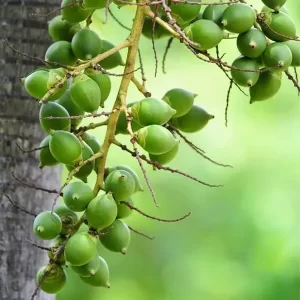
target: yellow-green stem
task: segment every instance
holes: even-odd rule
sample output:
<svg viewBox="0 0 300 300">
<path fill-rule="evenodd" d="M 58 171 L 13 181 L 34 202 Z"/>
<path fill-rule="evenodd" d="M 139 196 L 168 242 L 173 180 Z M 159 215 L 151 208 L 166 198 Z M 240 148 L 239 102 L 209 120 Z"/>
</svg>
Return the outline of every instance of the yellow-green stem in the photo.
<svg viewBox="0 0 300 300">
<path fill-rule="evenodd" d="M 121 105 L 122 107 L 126 106 L 126 102 L 128 87 L 132 78 L 136 60 L 138 49 L 139 42 L 144 22 L 145 14 L 145 6 L 137 6 L 136 13 L 133 23 L 131 32 L 127 40 L 129 43 L 128 51 L 124 73 L 128 75 L 123 76 L 117 97 L 115 102 L 114 107 Z M 94 190 L 95 197 L 103 186 L 105 165 L 106 165 L 107 156 L 110 146 L 114 140 L 116 126 L 120 112 L 118 109 L 110 117 L 108 122 L 107 129 L 104 141 L 100 150 L 103 154 L 99 160 L 97 178 Z"/>
</svg>

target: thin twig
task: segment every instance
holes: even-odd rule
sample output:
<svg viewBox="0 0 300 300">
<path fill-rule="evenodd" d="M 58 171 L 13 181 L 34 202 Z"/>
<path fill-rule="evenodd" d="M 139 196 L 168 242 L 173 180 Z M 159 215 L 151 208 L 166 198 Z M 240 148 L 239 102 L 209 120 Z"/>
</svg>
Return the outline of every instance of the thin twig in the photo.
<svg viewBox="0 0 300 300">
<path fill-rule="evenodd" d="M 160 170 L 163 170 L 178 174 L 190 179 L 194 181 L 209 187 L 223 187 L 223 185 L 215 185 L 204 182 L 200 180 L 195 177 L 176 169 L 173 169 L 169 167 L 163 166 L 160 164 L 156 162 L 154 162 L 150 160 L 144 155 L 140 155 L 139 157 L 150 165 L 151 165 Z M 117 141 L 114 141 L 114 144 L 121 148 L 123 150 L 129 153 L 134 157 L 136 156 L 135 152 L 130 150 L 127 146 L 122 144 Z"/>
<path fill-rule="evenodd" d="M 289 80 L 291 80 L 296 88 L 297 88 L 299 94 L 300 90 L 300 87 L 298 83 L 296 78 L 293 77 L 291 73 L 287 70 L 286 69 L 285 73 Z"/>
<path fill-rule="evenodd" d="M 151 240 L 152 240 L 156 237 L 152 236 L 151 236 L 147 234 L 142 232 L 135 229 L 130 226 L 128 226 L 129 229 L 135 233 Z"/>
<path fill-rule="evenodd" d="M 145 73 L 143 63 L 142 57 L 140 49 L 138 49 L 138 57 L 140 65 L 141 75 L 141 76 L 143 83 L 144 88 L 145 86 L 146 80 L 147 80 L 145 76 Z"/>
<path fill-rule="evenodd" d="M 202 156 L 202 157 L 216 165 L 223 167 L 228 167 L 232 168 L 232 166 L 228 164 L 223 164 L 215 161 L 210 158 L 204 154 L 205 152 L 200 148 L 194 144 L 189 140 L 175 127 L 171 124 L 168 124 L 168 127 L 183 139 L 193 150 Z"/>
<path fill-rule="evenodd" d="M 231 79 L 227 93 L 226 101 L 225 114 L 225 125 L 227 128 L 228 124 L 228 111 L 229 107 L 230 95 L 234 81 L 235 80 Z"/>
<path fill-rule="evenodd" d="M 115 107 L 113 111 L 108 112 L 104 112 L 104 111 L 100 113 L 92 113 L 83 115 L 71 116 L 62 117 L 54 116 L 45 117 L 42 119 L 52 120 L 56 120 L 67 119 L 74 120 L 86 118 L 92 117 L 93 118 L 104 116 L 109 116 L 115 112 L 117 110 L 119 110 L 119 107 Z"/>
<path fill-rule="evenodd" d="M 139 68 L 141 67 L 139 67 L 134 70 L 130 72 L 124 73 L 113 73 L 108 71 L 104 69 L 101 65 L 98 64 L 94 66 L 94 69 L 103 73 L 104 74 L 111 76 L 119 77 L 123 77 L 123 76 L 132 74 L 141 69 Z"/>
<path fill-rule="evenodd" d="M 108 12 L 109 12 L 111 16 L 119 25 L 120 26 L 125 29 L 129 31 L 131 31 L 131 28 L 128 27 L 121 22 L 119 20 L 112 12 L 110 8 L 108 8 Z"/>
<path fill-rule="evenodd" d="M 154 55 L 155 63 L 155 69 L 154 76 L 156 79 L 158 68 L 158 59 L 155 44 L 155 31 L 156 19 L 158 12 L 158 5 L 155 6 L 154 14 L 154 18 L 152 20 L 152 27 L 151 38 L 153 51 Z"/>
<path fill-rule="evenodd" d="M 25 209 L 16 203 L 6 194 L 4 196 L 8 199 L 11 204 L 18 209 L 23 212 L 34 217 L 38 216 L 36 214 Z"/>
<path fill-rule="evenodd" d="M 153 220 L 159 221 L 162 222 L 171 223 L 178 222 L 185 219 L 191 215 L 191 212 L 190 212 L 179 218 L 175 219 L 164 219 L 152 216 L 142 211 L 136 207 L 130 204 L 129 202 L 125 201 L 121 201 L 119 202 L 127 206 L 132 210 L 134 210 L 141 214 L 142 215 Z"/>
<path fill-rule="evenodd" d="M 48 247 L 46 247 L 39 245 L 32 241 L 28 239 L 25 239 L 25 241 L 29 243 L 33 246 L 39 249 L 47 251 L 51 251 L 52 249 Z"/>
<path fill-rule="evenodd" d="M 22 148 L 21 147 L 17 142 L 16 145 L 20 151 L 22 151 L 24 153 L 31 153 L 37 151 L 38 151 L 45 148 L 49 148 L 49 146 L 44 146 L 35 148 L 28 150 L 26 150 Z"/>
<path fill-rule="evenodd" d="M 15 172 L 12 172 L 12 176 L 13 176 L 15 180 L 19 182 L 25 186 L 26 186 L 33 189 L 38 190 L 52 194 L 56 194 L 59 192 L 55 189 L 48 189 L 34 185 L 33 183 L 29 183 L 24 181 L 16 176 L 14 173 Z M 60 196 L 63 196 L 62 192 L 61 194 L 60 192 Z"/>
<path fill-rule="evenodd" d="M 163 57 L 162 64 L 162 71 L 165 75 L 167 73 L 166 70 L 166 62 L 167 54 L 168 54 L 171 47 L 172 43 L 174 39 L 172 36 L 171 38 L 169 38 L 167 43 Z"/>
</svg>

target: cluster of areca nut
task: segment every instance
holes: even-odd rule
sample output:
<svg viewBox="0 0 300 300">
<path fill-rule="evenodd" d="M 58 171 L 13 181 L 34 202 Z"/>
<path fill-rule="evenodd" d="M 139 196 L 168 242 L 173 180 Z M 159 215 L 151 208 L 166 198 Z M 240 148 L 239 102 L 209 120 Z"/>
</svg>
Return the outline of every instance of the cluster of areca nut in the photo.
<svg viewBox="0 0 300 300">
<path fill-rule="evenodd" d="M 34 234 L 40 239 L 53 241 L 48 253 L 50 262 L 38 271 L 37 280 L 41 289 L 48 293 L 57 293 L 64 287 L 66 280 L 65 266 L 71 267 L 89 285 L 109 287 L 109 272 L 107 263 L 98 253 L 97 242 L 113 252 L 126 253 L 130 242 L 130 229 L 123 220 L 136 208 L 131 197 L 135 192 L 144 191 L 138 176 L 129 166 L 107 166 L 107 154 L 112 144 L 129 152 L 137 158 L 151 192 L 151 188 L 142 165 L 142 159 L 160 169 L 175 157 L 179 148 L 179 137 L 183 137 L 182 133 L 194 133 L 204 128 L 213 116 L 194 102 L 196 94 L 183 88 L 175 88 L 168 91 L 160 98 L 153 98 L 145 86 L 145 82 L 141 83 L 135 77 L 135 66 L 141 34 L 153 40 L 169 36 L 179 39 L 200 59 L 217 64 L 236 85 L 250 88 L 251 101 L 265 100 L 276 94 L 280 87 L 282 72 L 291 66 L 300 67 L 300 45 L 297 39 L 295 26 L 284 5 L 286 0 L 262 0 L 265 5 L 260 13 L 244 1 L 234 1 L 215 3 L 190 2 L 178 0 L 148 2 L 144 1 L 131 2 L 115 0 L 118 5 L 136 5 L 136 13 L 129 36 L 125 41 L 118 45 L 102 39 L 90 27 L 93 12 L 98 9 L 109 9 L 110 2 L 102 0 L 86 0 L 80 1 L 62 0 L 60 14 L 48 22 L 49 34 L 53 42 L 45 53 L 45 68 L 37 69 L 22 79 L 27 93 L 41 102 L 39 118 L 42 129 L 48 134 L 41 143 L 39 155 L 41 168 L 64 163 L 70 173 L 65 183 L 58 193 L 64 199 L 64 204 L 53 206 L 53 210 L 43 212 L 36 216 L 33 225 Z M 211 56 L 207 50 L 217 47 L 221 41 L 232 33 L 236 34 L 237 47 L 241 54 L 231 65 Z M 107 71 L 118 66 L 125 66 L 115 104 L 110 111 L 97 111 L 103 107 L 111 92 L 111 76 L 116 74 Z M 134 84 L 145 97 L 138 101 L 128 104 L 126 98 L 129 84 Z M 106 126 L 106 134 L 102 144 L 88 131 L 100 126 Z M 129 134 L 133 152 L 116 140 L 117 134 Z M 81 120 L 87 117 L 107 117 L 104 121 L 80 127 Z M 95 171 L 98 176 L 93 190 L 88 184 L 88 177 Z M 128 47 L 127 58 L 125 63 L 119 51 Z M 139 155 L 138 145 L 148 153 L 148 157 Z M 296 80 L 288 73 L 290 79 L 298 86 Z M 206 5 L 202 13 L 200 4 Z M 177 170 L 165 168 L 173 173 Z"/>
</svg>

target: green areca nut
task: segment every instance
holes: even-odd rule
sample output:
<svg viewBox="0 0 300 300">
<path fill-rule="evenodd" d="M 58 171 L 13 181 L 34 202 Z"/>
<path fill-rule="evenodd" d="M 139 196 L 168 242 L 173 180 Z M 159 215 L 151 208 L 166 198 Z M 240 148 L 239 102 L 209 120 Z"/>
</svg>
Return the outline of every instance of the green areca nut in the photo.
<svg viewBox="0 0 300 300">
<path fill-rule="evenodd" d="M 67 262 L 74 266 L 81 266 L 86 264 L 92 260 L 95 256 L 97 252 L 96 247 L 96 238 L 85 232 L 79 232 L 81 233 L 77 233 L 71 237 L 70 238 L 67 242 L 65 248 L 65 258 Z"/>
<path fill-rule="evenodd" d="M 112 224 L 111 228 L 105 229 L 108 233 L 100 237 L 100 241 L 104 247 L 113 252 L 119 252 L 123 254 L 126 254 L 130 243 L 131 236 L 130 231 L 128 227 L 122 220 L 118 219 Z"/>
<path fill-rule="evenodd" d="M 100 262 L 98 258 L 98 254 L 96 254 L 96 256 L 90 261 L 88 263 L 81 266 L 71 266 L 72 270 L 73 270 L 82 277 L 90 277 L 95 275 L 100 265 Z"/>
<path fill-rule="evenodd" d="M 99 63 L 103 68 L 107 70 L 112 69 L 118 66 L 123 66 L 125 65 L 121 55 L 119 51 L 117 51 L 117 52 L 107 57 L 99 62 Z M 104 53 L 110 50 L 116 46 L 110 42 L 106 40 L 103 40 L 102 43 L 102 48 L 101 53 Z"/>
<path fill-rule="evenodd" d="M 150 160 L 158 163 L 162 165 L 168 164 L 171 161 L 175 158 L 178 152 L 179 148 L 179 143 L 177 143 L 171 150 L 165 153 L 160 155 L 156 155 L 150 154 L 149 155 Z"/>
<path fill-rule="evenodd" d="M 259 64 L 256 60 L 243 56 L 236 58 L 235 60 L 232 64 L 232 66 L 237 68 L 242 70 L 237 70 L 232 68 L 231 69 L 231 75 L 235 82 L 241 86 L 250 87 L 254 85 L 255 85 L 259 78 L 260 74 Z M 250 70 L 255 72 L 249 72 L 247 70 Z"/>
<path fill-rule="evenodd" d="M 84 74 L 82 74 L 76 77 L 75 77 L 72 83 L 70 90 L 70 94 L 71 98 L 75 105 L 86 112 L 92 113 L 98 110 L 101 103 L 101 92 L 97 83 L 92 79 Z"/>
<path fill-rule="evenodd" d="M 172 117 L 175 118 L 185 115 L 191 108 L 197 95 L 187 90 L 179 88 L 175 88 L 170 90 L 163 96 L 162 100 L 163 100 L 169 104 L 176 112 Z"/>
<path fill-rule="evenodd" d="M 177 112 L 169 104 L 162 100 L 155 99 L 150 97 L 151 98 L 146 98 L 134 104 L 131 108 L 131 113 L 134 120 L 138 123 L 144 126 L 150 125 L 154 124 L 161 125 L 165 124 Z"/>
<path fill-rule="evenodd" d="M 282 74 L 281 72 L 277 72 L 265 71 L 266 72 L 262 72 L 257 83 L 252 87 L 250 89 L 249 88 L 251 100 L 250 98 L 250 103 L 266 100 L 274 96 L 279 90 L 281 86 L 281 82 Z"/>
<path fill-rule="evenodd" d="M 79 23 L 70 22 L 66 20 L 63 20 L 61 15 L 57 15 L 59 16 L 56 16 L 48 22 L 48 31 L 50 36 L 53 41 L 58 41 L 62 40 L 71 42 L 72 39 L 74 35 L 77 31 L 81 29 L 81 27 Z"/>
<path fill-rule="evenodd" d="M 82 117 L 85 113 L 84 110 L 81 109 L 74 104 L 71 98 L 70 94 L 70 90 L 67 90 L 62 97 L 60 97 L 57 101 L 57 103 L 64 107 L 68 112 L 70 116 L 78 116 L 82 115 Z M 81 123 L 82 119 L 71 119 L 71 124 L 75 126 L 77 126 Z"/>
<path fill-rule="evenodd" d="M 108 266 L 106 262 L 102 257 L 98 256 L 99 264 L 99 266 L 97 271 L 94 276 L 88 277 L 80 277 L 84 282 L 92 286 L 110 288 L 109 277 L 109 270 Z"/>
<path fill-rule="evenodd" d="M 223 32 L 217 24 L 210 20 L 206 20 L 202 19 L 195 22 L 188 26 L 184 29 L 185 34 L 188 36 L 190 40 L 198 44 L 198 46 L 194 45 L 192 46 L 200 50 L 207 50 L 213 48 L 219 44 L 223 38 Z"/>
<path fill-rule="evenodd" d="M 110 192 L 112 193 L 113 197 L 117 203 L 128 198 L 129 197 L 135 192 L 135 188 L 136 186 L 135 181 L 132 175 L 127 171 L 120 169 L 122 170 L 116 170 L 112 172 L 106 177 L 105 182 L 105 189 L 107 193 Z"/>
<path fill-rule="evenodd" d="M 44 240 L 49 240 L 54 238 L 60 234 L 62 227 L 62 223 L 60 217 L 55 213 L 50 211 L 46 211 L 37 215 L 33 223 L 33 231 L 36 236 Z"/>
<path fill-rule="evenodd" d="M 61 4 L 61 12 L 63 20 L 66 20 L 70 22 L 81 22 L 87 19 L 92 12 L 92 10 L 84 7 L 81 2 L 75 3 L 74 4 L 74 0 L 63 0 Z"/>
<path fill-rule="evenodd" d="M 64 201 L 67 207 L 72 210 L 78 212 L 84 211 L 87 207 L 94 197 L 92 189 L 90 188 L 88 184 L 87 184 L 83 182 L 77 181 L 71 183 L 67 185 L 64 191 L 63 196 Z"/>
<path fill-rule="evenodd" d="M 96 32 L 88 28 L 83 28 L 76 33 L 72 39 L 71 45 L 73 52 L 77 58 L 81 59 L 82 60 L 89 60 L 101 53 L 102 47 L 102 41 L 99 36 Z"/>
<path fill-rule="evenodd" d="M 171 132 L 166 128 L 159 125 L 150 125 L 141 129 L 136 132 L 137 143 L 145 150 L 151 154 L 159 155 L 167 152 L 171 150 L 179 141 L 175 139 Z"/>
<path fill-rule="evenodd" d="M 77 61 L 77 57 L 74 54 L 71 45 L 71 43 L 67 41 L 57 41 L 50 45 L 45 54 L 45 61 L 49 62 L 51 67 L 51 64 L 51 63 L 55 63 L 61 65 L 67 66 L 71 66 L 75 65 Z"/>
<path fill-rule="evenodd" d="M 265 50 L 267 46 L 267 41 L 265 36 L 260 30 L 255 28 L 251 28 L 250 30 L 240 34 L 239 35 L 237 39 L 237 46 L 241 54 L 248 57 L 252 58 L 256 58 L 262 55 L 262 54 Z"/>
<path fill-rule="evenodd" d="M 97 230 L 101 230 L 109 226 L 113 223 L 117 216 L 117 205 L 113 197 L 109 194 L 104 194 L 106 195 L 99 196 L 93 199 L 89 204 L 86 211 L 87 220 L 89 224 L 89 226 Z"/>
<path fill-rule="evenodd" d="M 60 265 L 54 264 L 50 264 L 39 269 L 36 276 L 36 280 L 39 285 L 40 289 L 49 294 L 55 294 L 62 290 L 66 284 L 67 278 L 66 274 L 64 270 Z"/>
<path fill-rule="evenodd" d="M 51 131 L 51 137 L 49 143 L 50 151 L 54 158 L 59 162 L 65 164 L 73 164 L 77 162 L 81 159 L 82 153 L 81 144 L 77 137 L 73 134 L 66 131 L 59 130 L 55 131 Z"/>
<path fill-rule="evenodd" d="M 240 3 L 236 3 L 232 4 L 226 8 L 223 14 L 221 23 L 225 28 L 227 30 L 234 33 L 242 33 L 247 31 L 254 25 L 256 18 L 256 16 L 254 10 L 248 4 Z"/>
<path fill-rule="evenodd" d="M 49 145 L 50 137 L 48 134 L 41 142 L 39 147 L 41 148 L 39 154 L 39 159 L 40 163 L 39 167 L 42 168 L 46 166 L 51 166 L 56 165 L 59 163 L 53 156 L 50 151 Z"/>
<path fill-rule="evenodd" d="M 171 120 L 171 124 L 177 128 L 181 131 L 185 132 L 190 133 L 196 132 L 202 129 L 207 125 L 210 120 L 214 118 L 214 116 L 210 114 L 204 109 L 200 106 L 194 104 L 190 111 L 185 115 L 179 118 L 175 118 Z"/>
<path fill-rule="evenodd" d="M 292 53 L 289 47 L 285 44 L 281 43 L 275 43 L 269 44 L 263 54 L 262 58 L 264 65 L 268 68 L 272 68 L 272 70 L 283 71 L 287 70 L 290 65 L 291 65 L 293 58 Z"/>
<path fill-rule="evenodd" d="M 41 105 L 39 113 L 39 118 L 41 127 L 42 127 L 45 132 L 50 133 L 51 130 L 59 130 L 70 131 L 71 123 L 70 119 L 68 119 L 70 116 L 68 112 L 64 107 L 57 103 L 53 102 L 48 102 L 46 103 Z M 62 117 L 66 119 L 46 119 L 49 117 Z"/>
<path fill-rule="evenodd" d="M 74 177 L 78 178 L 84 181 L 85 182 L 87 181 L 87 177 L 91 174 L 95 167 L 95 161 L 90 161 L 80 168 L 79 171 L 74 174 Z M 71 164 L 66 165 L 67 169 L 71 172 L 72 171 L 83 161 L 88 160 L 92 155 L 93 157 L 94 153 L 90 147 L 84 142 L 82 142 L 82 160 L 76 163 L 71 165 Z"/>
</svg>

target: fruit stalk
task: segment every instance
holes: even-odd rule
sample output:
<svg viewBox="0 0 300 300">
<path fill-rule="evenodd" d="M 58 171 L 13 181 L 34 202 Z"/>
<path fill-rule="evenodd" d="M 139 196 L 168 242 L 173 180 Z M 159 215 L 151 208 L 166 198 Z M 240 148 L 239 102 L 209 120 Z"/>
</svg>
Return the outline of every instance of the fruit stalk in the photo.
<svg viewBox="0 0 300 300">
<path fill-rule="evenodd" d="M 126 107 L 126 101 L 128 88 L 132 78 L 138 51 L 139 40 L 141 35 L 145 17 L 145 6 L 137 6 L 136 13 L 133 23 L 131 32 L 127 40 L 128 44 L 129 44 L 128 51 L 124 73 L 128 75 L 123 76 L 115 103 L 114 104 L 114 108 L 121 104 L 122 108 Z M 104 141 L 100 151 L 104 154 L 100 157 L 98 167 L 98 171 L 96 183 L 93 191 L 95 196 L 97 195 L 99 191 L 103 186 L 104 172 L 107 156 L 110 146 L 114 140 L 116 126 L 120 111 L 116 110 L 110 117 L 108 122 L 107 129 Z"/>
</svg>

